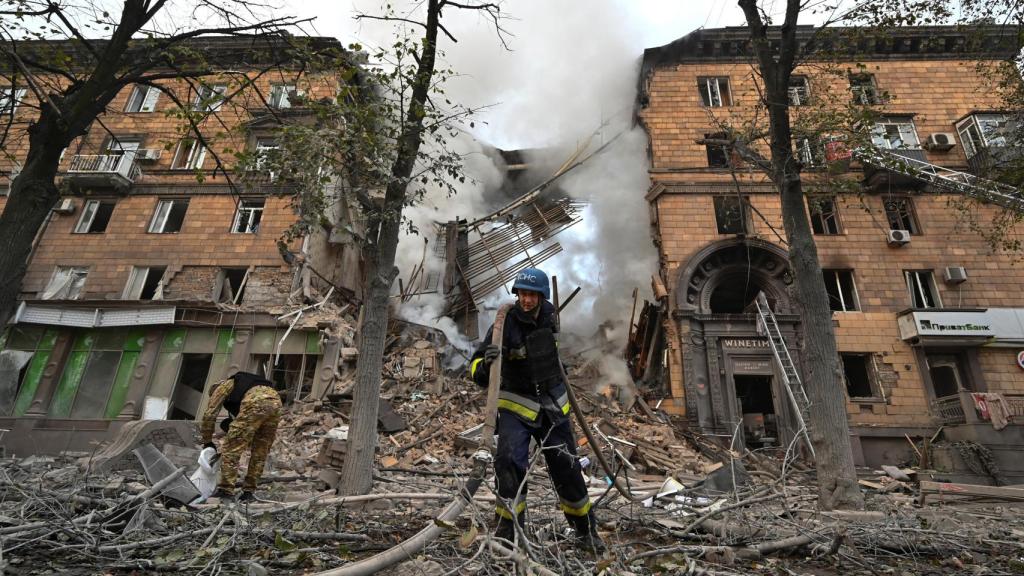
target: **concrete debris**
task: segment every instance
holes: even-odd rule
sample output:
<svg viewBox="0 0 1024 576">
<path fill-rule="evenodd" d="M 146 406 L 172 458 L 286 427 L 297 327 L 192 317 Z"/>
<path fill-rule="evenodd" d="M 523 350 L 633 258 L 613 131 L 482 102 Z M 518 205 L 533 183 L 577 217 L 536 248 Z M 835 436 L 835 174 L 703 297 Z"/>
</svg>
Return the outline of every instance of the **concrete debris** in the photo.
<svg viewBox="0 0 1024 576">
<path fill-rule="evenodd" d="M 485 401 L 484 392 L 458 372 L 444 369 L 448 344 L 413 325 L 397 327 L 388 349 L 381 400 L 404 425 L 398 428 L 381 419 L 375 492 L 366 496 L 336 497 L 345 460 L 351 397 L 331 393 L 322 400 L 295 403 L 286 410 L 254 503 L 196 503 L 183 515 L 165 489 L 195 469 L 194 442 L 167 441 L 168 429 L 180 438 L 186 422 L 137 423 L 93 458 L 91 468 L 74 466 L 73 455 L 0 460 L 0 533 L 4 573 L 80 573 L 124 573 L 158 571 L 300 574 L 327 570 L 398 545 L 432 522 L 460 489 L 470 469 Z M 637 395 L 628 409 L 606 388 L 630 385 L 603 374 L 601 365 L 570 354 L 571 379 L 598 446 L 590 445 L 578 429 L 579 451 L 603 537 L 612 551 L 604 558 L 589 557 L 569 545 L 556 494 L 548 482 L 534 482 L 526 499 L 531 519 L 527 533 L 530 570 L 539 573 L 613 573 L 618 574 L 713 573 L 974 574 L 1018 573 L 1024 564 L 1024 533 L 1016 525 L 1021 489 L 942 483 L 928 470 L 901 468 L 862 471 L 868 511 L 815 511 L 815 470 L 799 461 L 780 462 L 770 451 L 734 451 L 689 429 L 684 420 L 665 416 Z M 389 570 L 396 574 L 508 574 L 522 568 L 528 557 L 496 545 L 488 537 L 495 498 L 489 480 L 475 495 L 468 514 L 442 526 L 445 533 L 415 557 Z M 115 466 L 127 445 L 166 452 L 167 468 L 187 460 L 187 469 L 155 472 L 147 479 L 137 466 Z M 641 506 L 622 497 L 594 461 L 594 450 L 600 450 L 643 501 Z"/>
</svg>

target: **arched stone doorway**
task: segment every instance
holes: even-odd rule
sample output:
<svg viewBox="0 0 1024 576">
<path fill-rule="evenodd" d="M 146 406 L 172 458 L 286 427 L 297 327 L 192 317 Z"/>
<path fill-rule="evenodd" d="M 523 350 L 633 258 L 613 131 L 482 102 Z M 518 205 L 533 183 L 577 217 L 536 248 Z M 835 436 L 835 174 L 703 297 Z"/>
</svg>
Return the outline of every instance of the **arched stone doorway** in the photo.
<svg viewBox="0 0 1024 576">
<path fill-rule="evenodd" d="M 796 363 L 800 365 L 796 344 L 799 340 L 799 321 L 790 292 L 792 277 L 785 248 L 762 240 L 737 238 L 709 244 L 694 254 L 678 272 L 672 296 L 675 307 L 673 316 L 683 355 L 683 384 L 688 417 L 705 433 L 730 437 L 739 427 L 748 445 L 785 445 L 794 432 L 792 410 L 777 371 L 768 341 L 758 333 L 756 311 L 752 304 L 759 292 L 764 292 L 778 319 Z"/>
</svg>

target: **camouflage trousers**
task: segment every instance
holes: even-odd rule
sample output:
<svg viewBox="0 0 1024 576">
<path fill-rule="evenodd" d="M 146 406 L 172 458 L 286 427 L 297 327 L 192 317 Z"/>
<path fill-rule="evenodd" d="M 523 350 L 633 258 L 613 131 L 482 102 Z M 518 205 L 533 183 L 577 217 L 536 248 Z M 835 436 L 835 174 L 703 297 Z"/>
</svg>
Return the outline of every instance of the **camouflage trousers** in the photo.
<svg viewBox="0 0 1024 576">
<path fill-rule="evenodd" d="M 278 392 L 268 387 L 259 386 L 249 391 L 242 400 L 238 415 L 231 423 L 222 446 L 221 475 L 218 487 L 228 494 L 233 494 L 238 472 L 239 461 L 243 451 L 250 448 L 250 455 L 247 472 L 243 482 L 243 491 L 255 491 L 269 452 L 274 441 L 281 414 L 282 405 Z"/>
</svg>

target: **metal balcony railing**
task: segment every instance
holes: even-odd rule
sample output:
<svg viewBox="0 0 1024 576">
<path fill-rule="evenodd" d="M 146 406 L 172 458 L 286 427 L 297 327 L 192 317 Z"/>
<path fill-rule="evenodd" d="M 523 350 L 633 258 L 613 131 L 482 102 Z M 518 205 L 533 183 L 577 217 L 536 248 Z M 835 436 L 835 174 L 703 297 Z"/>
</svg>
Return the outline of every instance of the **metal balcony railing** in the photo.
<svg viewBox="0 0 1024 576">
<path fill-rule="evenodd" d="M 936 399 L 932 403 L 932 413 L 940 424 L 947 425 L 966 424 L 966 416 L 960 394 L 957 394 Z"/>
<path fill-rule="evenodd" d="M 72 157 L 67 171 L 68 175 L 108 175 L 114 177 L 118 176 L 131 183 L 138 179 L 141 174 L 141 170 L 137 163 L 135 154 L 130 152 L 125 154 L 93 155 L 76 155 Z"/>
</svg>

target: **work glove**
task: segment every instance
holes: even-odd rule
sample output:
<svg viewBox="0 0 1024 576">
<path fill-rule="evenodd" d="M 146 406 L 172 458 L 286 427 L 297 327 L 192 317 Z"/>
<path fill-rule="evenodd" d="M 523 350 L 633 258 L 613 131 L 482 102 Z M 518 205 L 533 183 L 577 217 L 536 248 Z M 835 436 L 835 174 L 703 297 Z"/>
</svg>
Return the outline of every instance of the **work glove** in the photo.
<svg viewBox="0 0 1024 576">
<path fill-rule="evenodd" d="M 493 344 L 486 347 L 483 357 L 486 364 L 491 364 L 499 356 L 501 352 L 499 347 Z"/>
<path fill-rule="evenodd" d="M 208 442 L 204 444 L 203 445 L 203 449 L 210 448 L 214 448 L 212 449 L 217 450 L 216 445 L 212 442 Z"/>
<path fill-rule="evenodd" d="M 220 429 L 225 433 L 228 433 L 230 427 L 233 420 L 232 416 L 228 416 L 228 417 L 222 420 L 219 425 Z"/>
</svg>

